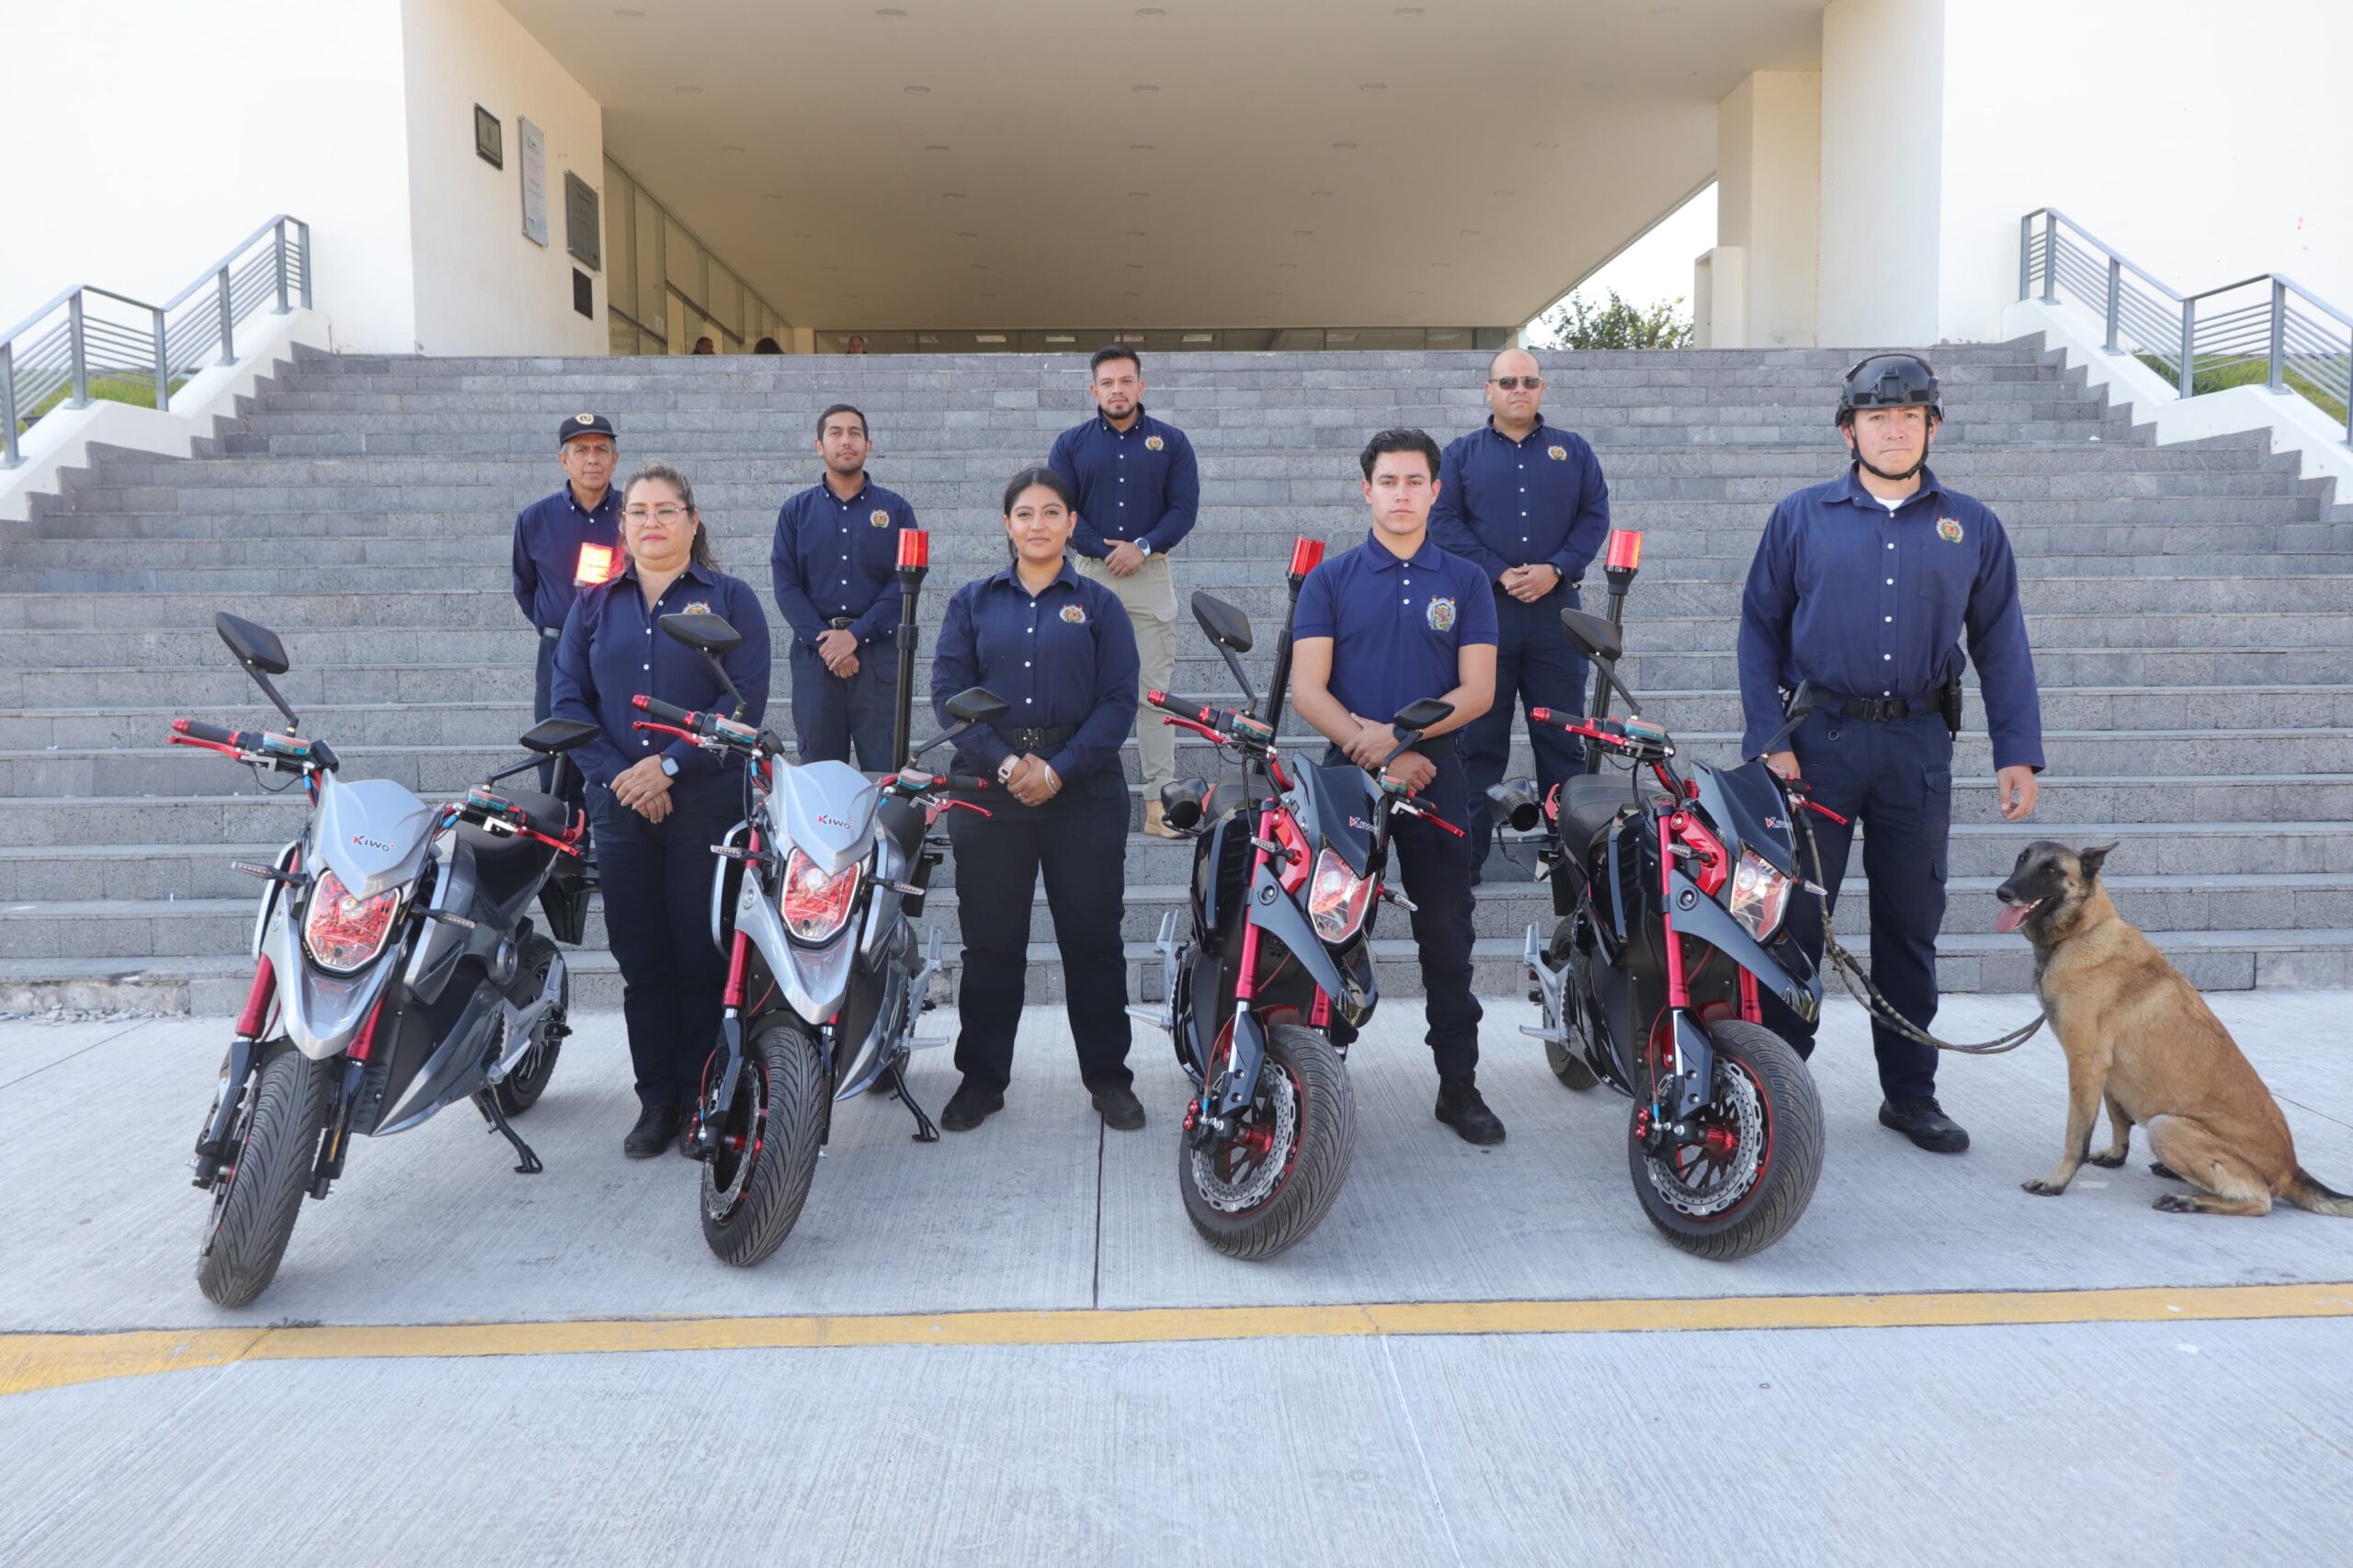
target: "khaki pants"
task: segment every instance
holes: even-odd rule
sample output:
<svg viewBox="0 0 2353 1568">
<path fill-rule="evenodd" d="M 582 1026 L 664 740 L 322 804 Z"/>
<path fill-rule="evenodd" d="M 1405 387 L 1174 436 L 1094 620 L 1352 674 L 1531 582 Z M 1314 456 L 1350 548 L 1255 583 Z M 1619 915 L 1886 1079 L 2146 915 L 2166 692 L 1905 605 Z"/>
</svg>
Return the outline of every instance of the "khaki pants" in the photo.
<svg viewBox="0 0 2353 1568">
<path fill-rule="evenodd" d="M 1074 554 L 1072 558 L 1079 574 L 1112 589 L 1129 613 L 1142 663 L 1140 690 L 1166 689 L 1173 677 L 1178 627 L 1178 608 L 1168 557 L 1154 554 L 1136 572 L 1125 577 L 1114 576 L 1100 561 Z M 1160 722 L 1158 711 L 1140 707 L 1137 732 L 1145 801 L 1157 801 L 1159 787 L 1175 780 L 1175 731 Z"/>
</svg>

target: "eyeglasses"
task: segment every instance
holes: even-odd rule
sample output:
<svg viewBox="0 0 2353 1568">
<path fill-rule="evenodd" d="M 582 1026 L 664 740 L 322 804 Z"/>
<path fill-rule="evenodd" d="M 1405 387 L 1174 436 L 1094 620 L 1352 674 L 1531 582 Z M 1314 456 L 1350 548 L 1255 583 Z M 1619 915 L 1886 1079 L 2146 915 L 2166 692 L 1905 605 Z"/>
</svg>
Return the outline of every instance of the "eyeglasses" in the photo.
<svg viewBox="0 0 2353 1568">
<path fill-rule="evenodd" d="M 1491 383 L 1508 392 L 1523 387 L 1531 392 L 1540 389 L 1544 383 L 1540 376 L 1515 377 L 1506 376 L 1499 378 L 1491 378 Z"/>
<path fill-rule="evenodd" d="M 665 524 L 672 523 L 687 515 L 687 508 L 681 506 L 672 505 L 650 508 L 643 506 L 634 506 L 625 508 L 622 515 L 629 521 L 642 523 L 650 518 L 658 520 Z"/>
</svg>

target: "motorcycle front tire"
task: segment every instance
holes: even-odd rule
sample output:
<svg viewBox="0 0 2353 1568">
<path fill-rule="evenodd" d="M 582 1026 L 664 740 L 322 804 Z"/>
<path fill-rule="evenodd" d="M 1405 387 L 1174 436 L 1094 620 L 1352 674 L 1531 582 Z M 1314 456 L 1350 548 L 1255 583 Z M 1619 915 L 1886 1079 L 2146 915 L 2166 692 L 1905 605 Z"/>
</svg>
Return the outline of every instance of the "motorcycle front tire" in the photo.
<svg viewBox="0 0 2353 1568">
<path fill-rule="evenodd" d="M 721 1146 L 701 1165 L 700 1203 L 703 1234 L 713 1255 L 733 1267 L 755 1267 L 777 1251 L 795 1226 L 813 1180 L 830 1107 L 830 1083 L 815 1038 L 795 1018 L 779 1013 L 757 1023 L 746 1043 L 737 1083 L 726 1092 L 720 1114 Z"/>
<path fill-rule="evenodd" d="M 1745 1100 L 1753 1096 L 1762 1119 L 1760 1163 L 1737 1196 L 1719 1211 L 1704 1215 L 1688 1213 L 1666 1200 L 1653 1172 L 1654 1160 L 1629 1130 L 1630 1169 L 1636 1195 L 1651 1222 L 1681 1250 L 1719 1262 L 1741 1258 L 1773 1244 L 1792 1228 L 1808 1207 L 1820 1175 L 1824 1140 L 1819 1096 L 1805 1064 L 1782 1037 L 1759 1024 L 1727 1018 L 1708 1027 L 1716 1060 L 1716 1092 L 1710 1109 L 1722 1109 L 1729 1086 Z M 1647 1085 L 1636 1097 L 1632 1124 L 1638 1127 L 1648 1108 Z"/>
<path fill-rule="evenodd" d="M 1255 1262 L 1271 1257 L 1304 1239 L 1326 1215 L 1346 1180 L 1357 1135 L 1353 1089 L 1340 1054 L 1324 1034 L 1303 1026 L 1279 1023 L 1268 1028 L 1260 1081 L 1260 1101 L 1278 1091 L 1291 1098 L 1296 1123 L 1283 1169 L 1271 1189 L 1244 1210 L 1221 1206 L 1204 1187 L 1204 1160 L 1214 1163 L 1214 1152 L 1197 1151 L 1188 1137 L 1178 1142 L 1179 1182 L 1187 1212 L 1197 1232 L 1215 1249 L 1231 1256 Z"/>
<path fill-rule="evenodd" d="M 328 1069 L 282 1040 L 274 1043 L 248 1085 L 229 1157 L 223 1160 L 196 1271 L 204 1297 L 223 1308 L 247 1305 L 268 1287 L 280 1265 L 307 1189 L 325 1118 L 329 1082 Z"/>
</svg>

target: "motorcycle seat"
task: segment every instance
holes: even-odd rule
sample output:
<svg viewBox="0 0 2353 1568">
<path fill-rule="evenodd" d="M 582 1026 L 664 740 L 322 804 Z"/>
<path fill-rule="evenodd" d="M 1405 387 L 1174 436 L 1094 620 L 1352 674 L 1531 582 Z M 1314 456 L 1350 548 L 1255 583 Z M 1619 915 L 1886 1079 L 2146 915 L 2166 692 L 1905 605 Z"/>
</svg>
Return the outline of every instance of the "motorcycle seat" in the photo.
<svg viewBox="0 0 2353 1568">
<path fill-rule="evenodd" d="M 1623 775 L 1580 775 L 1566 781 L 1561 789 L 1558 816 L 1559 832 L 1564 846 L 1581 855 L 1609 827 L 1620 811 L 1635 803 L 1635 797 Z M 1643 789 L 1641 799 L 1645 802 L 1663 801 L 1668 797 L 1654 785 Z"/>
</svg>

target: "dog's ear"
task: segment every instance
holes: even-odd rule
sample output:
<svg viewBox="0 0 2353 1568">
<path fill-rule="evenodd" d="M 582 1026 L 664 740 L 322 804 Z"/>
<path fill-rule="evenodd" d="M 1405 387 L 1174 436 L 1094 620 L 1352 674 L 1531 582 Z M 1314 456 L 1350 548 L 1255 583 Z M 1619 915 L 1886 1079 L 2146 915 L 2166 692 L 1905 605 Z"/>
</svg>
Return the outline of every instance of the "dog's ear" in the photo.
<svg viewBox="0 0 2353 1568">
<path fill-rule="evenodd" d="M 2107 857 L 2120 846 L 2113 842 L 2105 846 L 2078 849 L 2077 856 L 2086 882 L 2093 881 L 2098 877 Z"/>
</svg>

